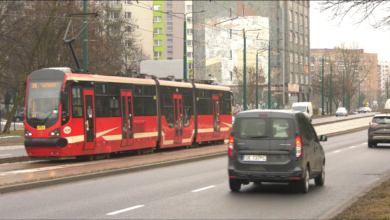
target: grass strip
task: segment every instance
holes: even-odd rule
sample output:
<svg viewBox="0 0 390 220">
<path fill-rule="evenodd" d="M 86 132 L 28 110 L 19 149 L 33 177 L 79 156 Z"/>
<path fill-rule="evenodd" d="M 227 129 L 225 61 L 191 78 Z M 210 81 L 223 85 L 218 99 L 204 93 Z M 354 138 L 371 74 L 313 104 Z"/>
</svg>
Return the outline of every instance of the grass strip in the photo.
<svg viewBox="0 0 390 220">
<path fill-rule="evenodd" d="M 380 185 L 374 188 L 361 197 L 355 202 L 347 208 L 341 213 L 332 219 L 356 219 L 356 220 L 360 219 L 364 220 L 369 219 L 390 219 L 390 180 L 387 180 Z"/>
</svg>

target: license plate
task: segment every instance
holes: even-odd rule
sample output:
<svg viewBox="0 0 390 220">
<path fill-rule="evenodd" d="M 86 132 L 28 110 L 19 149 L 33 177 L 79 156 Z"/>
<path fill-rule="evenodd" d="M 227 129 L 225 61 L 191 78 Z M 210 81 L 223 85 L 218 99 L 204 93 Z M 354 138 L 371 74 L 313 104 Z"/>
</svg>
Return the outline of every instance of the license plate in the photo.
<svg viewBox="0 0 390 220">
<path fill-rule="evenodd" d="M 243 155 L 243 161 L 267 161 L 267 156 L 265 155 Z"/>
<path fill-rule="evenodd" d="M 38 125 L 37 128 L 37 130 L 44 130 L 45 129 L 45 125 Z"/>
</svg>

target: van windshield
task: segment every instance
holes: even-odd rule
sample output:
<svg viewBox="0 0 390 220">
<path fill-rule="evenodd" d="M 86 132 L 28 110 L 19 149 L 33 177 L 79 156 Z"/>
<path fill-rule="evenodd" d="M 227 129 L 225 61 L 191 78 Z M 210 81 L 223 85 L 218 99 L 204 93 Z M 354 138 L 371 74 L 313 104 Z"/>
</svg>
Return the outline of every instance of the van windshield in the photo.
<svg viewBox="0 0 390 220">
<path fill-rule="evenodd" d="M 240 118 L 235 120 L 234 127 L 234 137 L 241 139 L 290 139 L 294 138 L 294 125 L 292 119 L 278 118 Z"/>
<path fill-rule="evenodd" d="M 372 121 L 373 122 L 380 124 L 390 124 L 390 117 L 380 116 L 382 117 L 374 117 Z"/>
<path fill-rule="evenodd" d="M 292 110 L 296 111 L 305 112 L 307 111 L 307 107 L 305 106 L 294 106 L 293 105 Z"/>
</svg>

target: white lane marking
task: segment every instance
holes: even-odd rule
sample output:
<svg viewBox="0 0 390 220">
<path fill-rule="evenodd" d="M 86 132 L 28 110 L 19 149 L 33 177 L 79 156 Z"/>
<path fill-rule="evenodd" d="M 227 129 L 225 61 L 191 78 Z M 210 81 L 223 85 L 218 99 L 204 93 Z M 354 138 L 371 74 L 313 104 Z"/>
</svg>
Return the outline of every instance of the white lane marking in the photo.
<svg viewBox="0 0 390 220">
<path fill-rule="evenodd" d="M 366 145 L 368 143 L 364 143 L 361 145 Z"/>
<path fill-rule="evenodd" d="M 357 146 L 350 146 L 352 147 L 348 147 L 351 148 L 355 148 Z"/>
<path fill-rule="evenodd" d="M 143 207 L 145 206 L 143 205 L 138 205 L 136 206 L 135 206 L 121 210 L 120 210 L 106 214 L 107 215 L 114 215 L 128 211 Z"/>
<path fill-rule="evenodd" d="M 4 155 L 0 155 L 0 157 L 9 156 L 13 155 L 11 154 L 2 154 Z"/>
<path fill-rule="evenodd" d="M 199 189 L 191 191 L 192 192 L 197 192 L 211 188 L 215 187 L 215 185 L 211 185 L 213 186 L 210 186 Z"/>
<path fill-rule="evenodd" d="M 337 153 L 341 151 L 342 150 L 336 150 L 338 151 L 334 151 L 334 153 Z"/>
</svg>

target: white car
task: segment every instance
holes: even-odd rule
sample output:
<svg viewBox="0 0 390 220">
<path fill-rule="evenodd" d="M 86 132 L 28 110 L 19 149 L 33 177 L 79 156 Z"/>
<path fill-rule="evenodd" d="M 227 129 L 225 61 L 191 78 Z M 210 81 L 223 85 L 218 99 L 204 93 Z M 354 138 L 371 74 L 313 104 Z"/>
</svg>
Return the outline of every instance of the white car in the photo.
<svg viewBox="0 0 390 220">
<path fill-rule="evenodd" d="M 365 111 L 367 112 L 371 112 L 371 108 L 367 107 L 364 107 Z"/>
<path fill-rule="evenodd" d="M 348 116 L 348 112 L 346 108 L 344 107 L 339 107 L 336 112 L 336 117 L 341 116 L 346 116 L 344 117 Z"/>
</svg>

